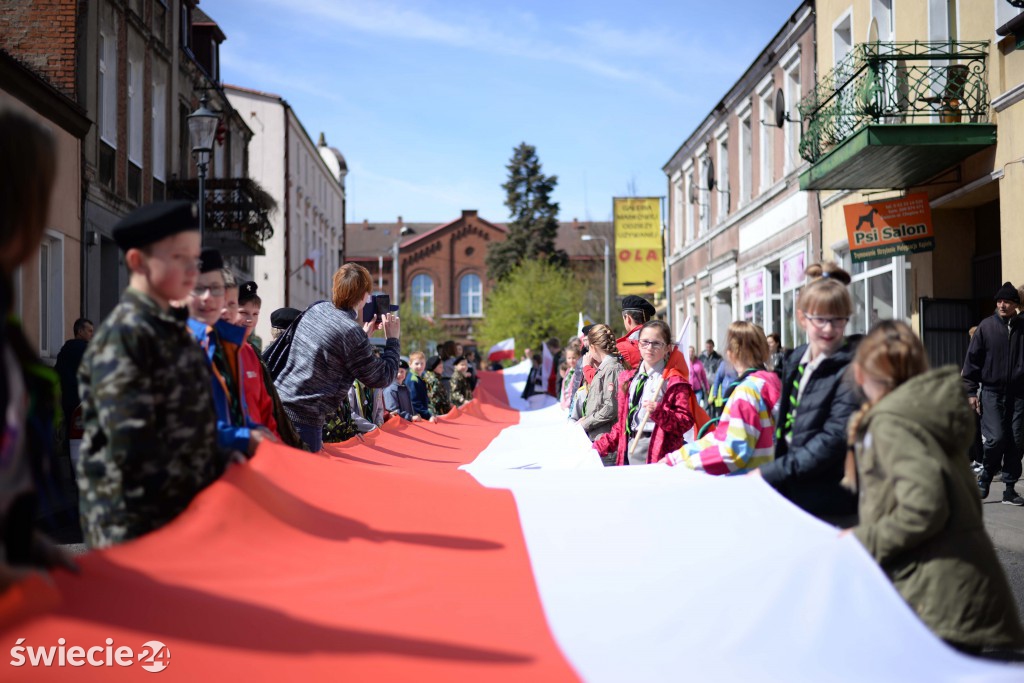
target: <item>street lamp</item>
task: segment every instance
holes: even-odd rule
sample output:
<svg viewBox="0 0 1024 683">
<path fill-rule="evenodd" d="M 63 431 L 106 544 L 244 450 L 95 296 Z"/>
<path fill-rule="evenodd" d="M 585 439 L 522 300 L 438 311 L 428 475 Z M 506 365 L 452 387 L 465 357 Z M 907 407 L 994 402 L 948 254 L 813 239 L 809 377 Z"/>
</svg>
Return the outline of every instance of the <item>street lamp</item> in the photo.
<svg viewBox="0 0 1024 683">
<path fill-rule="evenodd" d="M 207 97 L 205 92 L 200 101 L 199 108 L 187 117 L 191 147 L 196 160 L 198 172 L 199 194 L 198 206 L 200 235 L 203 239 L 205 228 L 205 181 L 217 127 L 219 122 L 219 114 L 207 108 Z"/>
<path fill-rule="evenodd" d="M 610 317 L 610 244 L 607 238 L 600 236 L 585 234 L 581 236 L 581 241 L 601 240 L 604 244 L 604 322 L 607 326 L 611 324 Z"/>
</svg>

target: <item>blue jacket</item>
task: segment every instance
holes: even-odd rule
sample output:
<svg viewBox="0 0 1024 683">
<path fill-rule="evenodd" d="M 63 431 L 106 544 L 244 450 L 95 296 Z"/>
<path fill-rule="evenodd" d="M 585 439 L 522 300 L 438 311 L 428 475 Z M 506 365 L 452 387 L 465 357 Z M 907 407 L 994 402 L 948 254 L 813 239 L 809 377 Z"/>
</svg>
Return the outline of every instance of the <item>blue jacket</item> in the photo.
<svg viewBox="0 0 1024 683">
<path fill-rule="evenodd" d="M 218 320 L 211 330 L 207 324 L 189 317 L 188 328 L 203 350 L 211 376 L 211 386 L 216 417 L 218 445 L 222 448 L 248 453 L 251 429 L 257 426 L 249 420 L 245 397 L 241 382 L 245 370 L 239 350 L 244 339 L 245 328 Z M 213 361 L 217 344 L 222 344 L 225 352 L 235 361 L 236 367 L 232 379 L 237 392 L 245 424 L 234 424 L 231 417 L 230 400 L 219 369 L 215 366 Z"/>
<path fill-rule="evenodd" d="M 396 381 L 391 384 L 383 390 L 383 396 L 385 409 L 389 412 L 397 414 L 404 419 L 411 421 L 414 415 L 409 388 L 404 383 L 400 384 Z"/>
<path fill-rule="evenodd" d="M 431 416 L 429 405 L 426 385 L 422 378 L 417 376 L 410 370 L 406 376 L 405 384 L 408 388 L 412 404 L 412 410 L 422 418 L 428 420 Z"/>
</svg>

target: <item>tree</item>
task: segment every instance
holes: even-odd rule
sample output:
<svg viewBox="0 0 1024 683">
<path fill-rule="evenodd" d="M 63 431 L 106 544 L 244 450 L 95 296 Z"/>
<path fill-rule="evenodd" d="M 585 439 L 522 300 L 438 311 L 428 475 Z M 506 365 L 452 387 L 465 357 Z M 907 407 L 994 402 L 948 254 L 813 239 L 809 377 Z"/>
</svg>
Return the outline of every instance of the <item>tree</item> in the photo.
<svg viewBox="0 0 1024 683">
<path fill-rule="evenodd" d="M 429 354 L 434 352 L 438 344 L 449 338 L 449 333 L 445 327 L 429 318 L 424 317 L 413 311 L 409 302 L 403 302 L 400 306 L 399 313 L 401 324 L 401 337 L 403 350 L 406 354 L 416 351 L 422 351 Z"/>
<path fill-rule="evenodd" d="M 563 343 L 577 332 L 579 307 L 584 295 L 584 286 L 569 270 L 542 260 L 527 260 L 516 267 L 488 294 L 485 306 L 486 315 L 479 329 L 481 348 L 485 350 L 501 339 L 514 337 L 519 352 L 528 347 L 538 351 L 542 342 L 553 336 Z"/>
<path fill-rule="evenodd" d="M 502 280 L 520 263 L 526 260 L 541 260 L 561 266 L 568 265 L 568 257 L 564 251 L 555 249 L 555 241 L 557 236 L 559 204 L 550 200 L 558 181 L 557 176 L 547 176 L 542 173 L 541 164 L 534 147 L 523 142 L 516 148 L 508 166 L 508 179 L 502 186 L 506 192 L 505 204 L 510 212 L 509 232 L 506 241 L 492 244 L 488 251 L 487 262 L 489 277 L 496 282 Z"/>
</svg>

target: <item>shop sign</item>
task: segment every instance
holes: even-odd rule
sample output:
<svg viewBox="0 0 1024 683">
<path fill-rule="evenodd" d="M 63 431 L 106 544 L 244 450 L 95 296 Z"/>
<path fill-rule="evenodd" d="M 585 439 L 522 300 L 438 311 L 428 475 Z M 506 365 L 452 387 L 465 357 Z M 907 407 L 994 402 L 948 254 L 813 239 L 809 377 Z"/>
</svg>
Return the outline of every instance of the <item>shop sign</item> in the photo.
<svg viewBox="0 0 1024 683">
<path fill-rule="evenodd" d="M 744 304 L 752 303 L 758 301 L 763 300 L 765 289 L 764 271 L 758 271 L 758 272 L 748 275 L 743 278 L 743 300 Z"/>
<path fill-rule="evenodd" d="M 928 197 L 926 193 L 915 193 L 898 199 L 868 203 L 849 204 L 843 206 L 846 222 L 851 256 L 854 263 L 935 250 L 935 241 Z"/>
</svg>

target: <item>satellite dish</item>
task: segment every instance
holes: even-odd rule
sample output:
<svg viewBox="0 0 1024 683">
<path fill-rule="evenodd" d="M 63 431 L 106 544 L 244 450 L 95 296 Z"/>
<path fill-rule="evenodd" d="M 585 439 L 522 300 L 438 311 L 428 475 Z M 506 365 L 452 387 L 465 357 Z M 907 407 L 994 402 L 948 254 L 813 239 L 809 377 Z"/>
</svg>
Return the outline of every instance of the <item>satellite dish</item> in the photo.
<svg viewBox="0 0 1024 683">
<path fill-rule="evenodd" d="M 713 160 L 708 158 L 706 165 L 706 172 L 705 179 L 706 189 L 710 191 L 715 189 L 715 170 Z"/>
<path fill-rule="evenodd" d="M 774 105 L 775 124 L 777 128 L 782 128 L 784 124 L 788 119 L 786 110 L 785 97 L 781 88 L 779 88 L 776 93 Z"/>
</svg>

